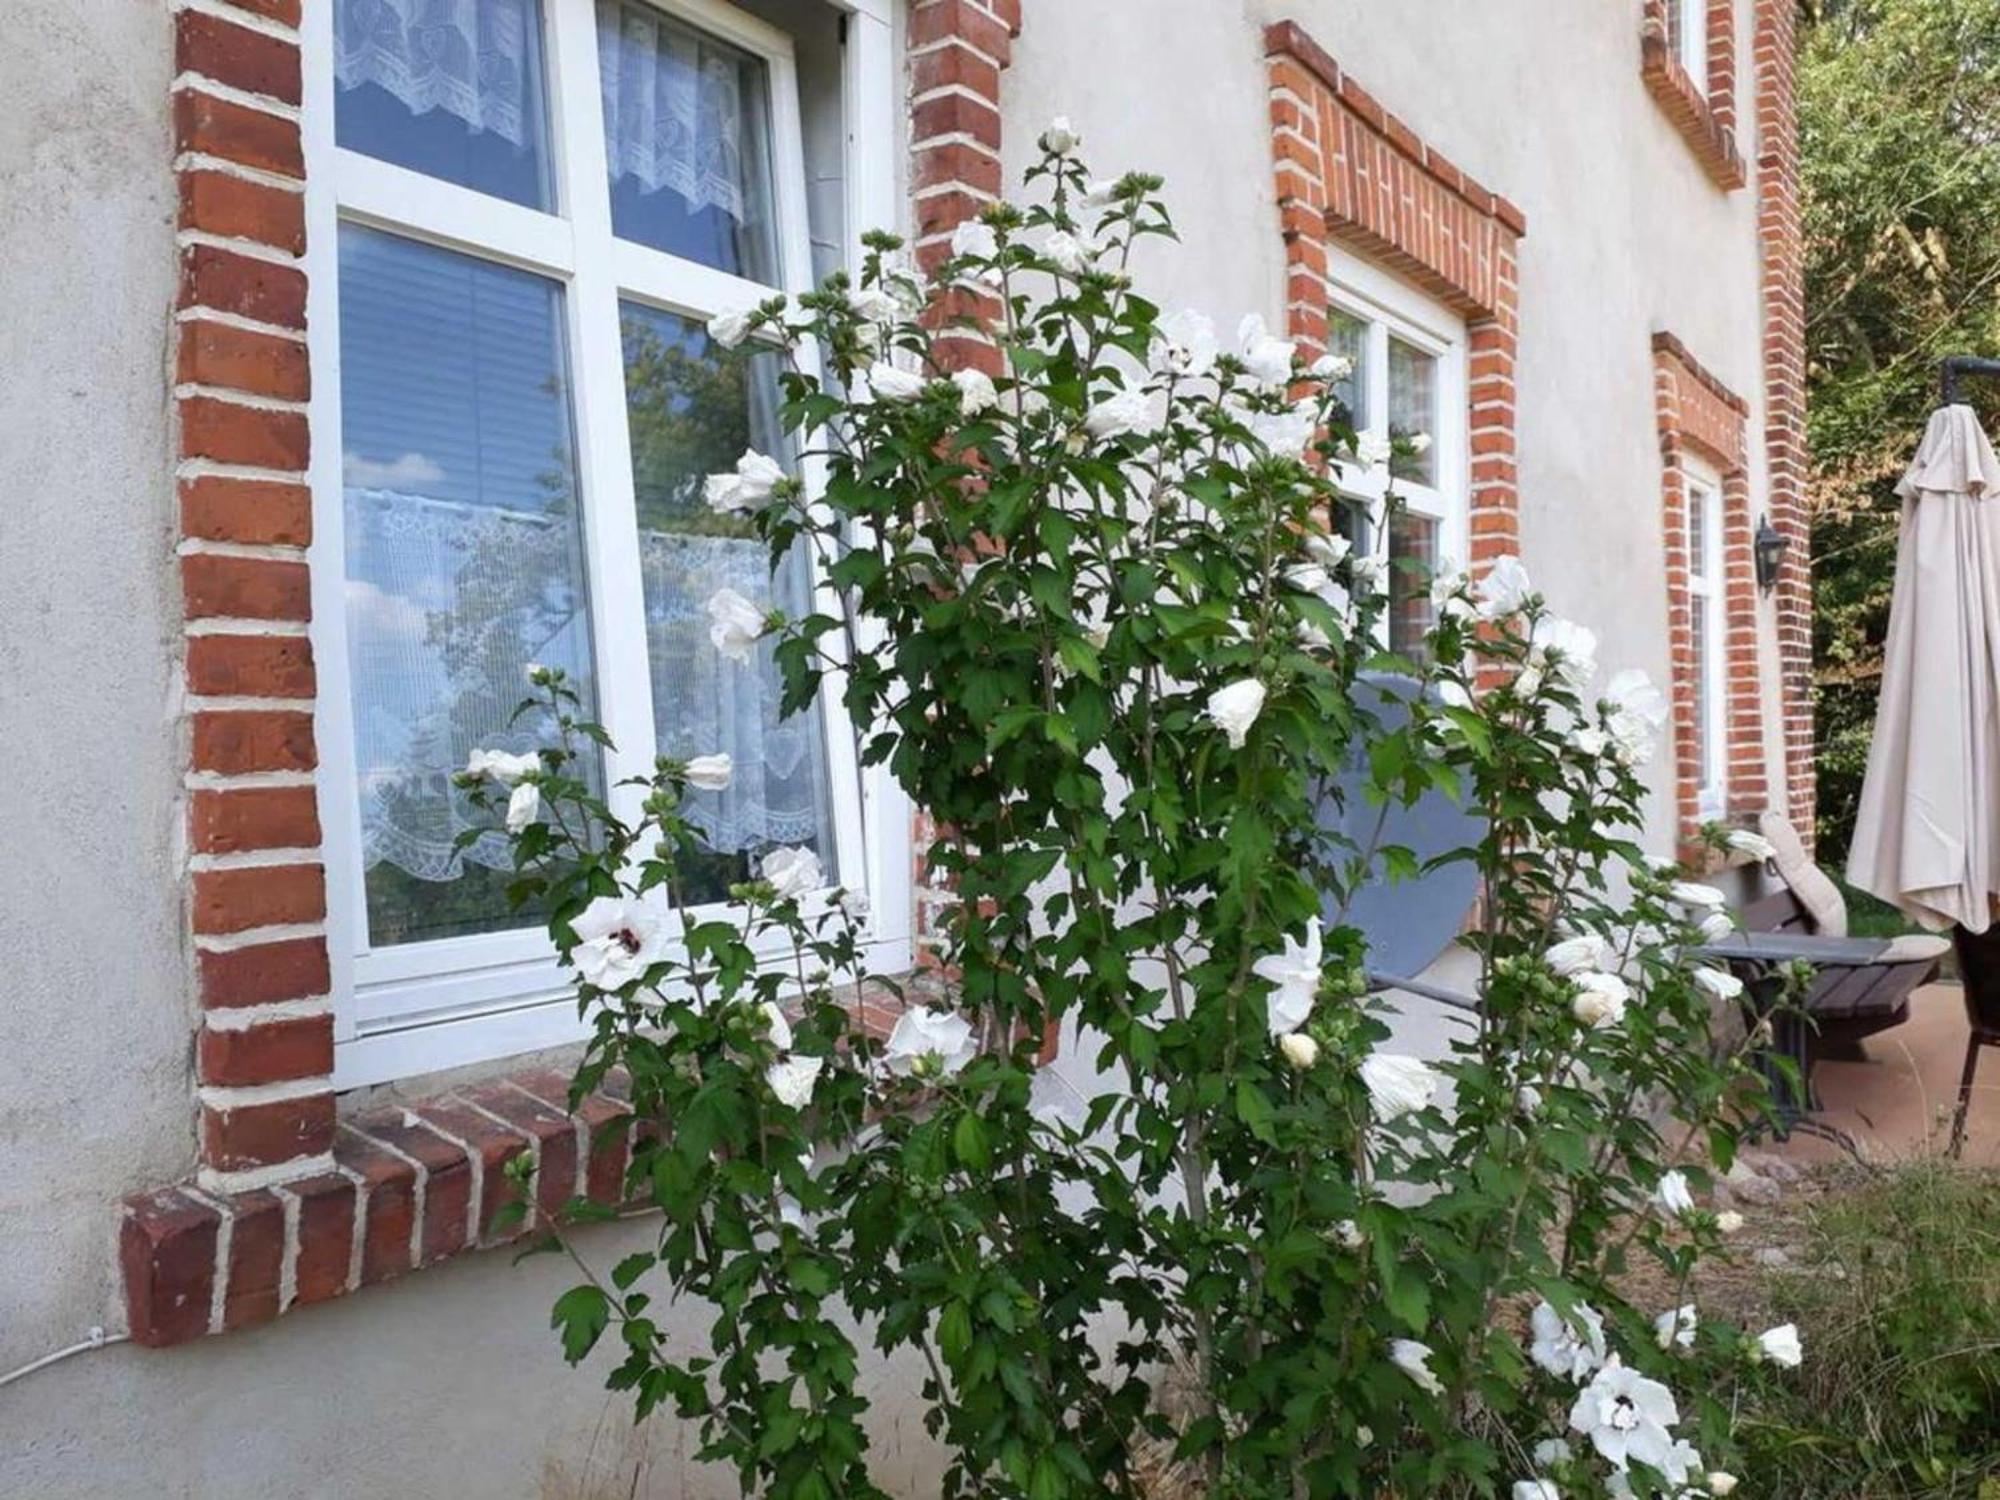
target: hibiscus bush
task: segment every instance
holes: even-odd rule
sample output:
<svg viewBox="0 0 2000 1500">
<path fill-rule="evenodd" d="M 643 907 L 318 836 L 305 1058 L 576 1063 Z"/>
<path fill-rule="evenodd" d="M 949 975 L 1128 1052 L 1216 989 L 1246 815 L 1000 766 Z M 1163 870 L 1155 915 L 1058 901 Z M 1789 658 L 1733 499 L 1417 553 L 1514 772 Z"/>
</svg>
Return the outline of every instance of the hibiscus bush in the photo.
<svg viewBox="0 0 2000 1500">
<path fill-rule="evenodd" d="M 752 454 L 705 486 L 712 507 L 748 513 L 778 566 L 807 548 L 825 584 L 811 613 L 787 618 L 725 590 L 709 603 L 714 649 L 735 661 L 772 639 L 790 713 L 821 700 L 929 814 L 926 870 L 952 893 L 935 937 L 949 1004 L 911 1004 L 886 1038 L 859 1024 L 855 985 L 896 986 L 861 972 L 860 909 L 806 850 L 768 850 L 726 906 L 691 906 L 681 874 L 705 849 L 691 799 L 728 781 L 726 757 L 661 762 L 645 783 L 598 791 L 594 727 L 561 673 L 538 670 L 532 703 L 558 730 L 533 764 L 480 760 L 465 778 L 513 830 L 519 898 L 542 903 L 594 1033 L 575 1083 L 580 1095 L 621 1069 L 635 1113 L 628 1193 L 660 1214 L 647 1248 L 588 1274 L 554 1312 L 569 1358 L 614 1341 L 613 1386 L 697 1424 L 704 1457 L 734 1466 L 746 1491 L 793 1498 L 873 1495 L 863 1363 L 876 1350 L 910 1355 L 950 1496 L 1130 1496 L 1163 1463 L 1216 1496 L 1727 1494 L 1731 1434 L 1721 1371 L 1797 1360 L 1789 1329 L 1749 1339 L 1687 1305 L 1635 1306 L 1618 1289 L 1640 1265 L 1677 1287 L 1731 1227 L 1694 1197 L 1759 1105 L 1755 1072 L 1710 1046 L 1710 1011 L 1739 987 L 1688 954 L 1729 926 L 1718 893 L 1641 857 L 1642 768 L 1665 718 L 1661 696 L 1635 672 L 1599 677 L 1592 633 L 1550 614 L 1519 562 L 1392 579 L 1340 489 L 1342 474 L 1392 457 L 1360 439 L 1338 397 L 1341 362 L 1304 363 L 1254 316 L 1225 351 L 1208 319 L 1146 301 L 1127 269 L 1136 244 L 1172 236 L 1157 178 L 1091 179 L 1059 121 L 1016 202 L 988 206 L 927 273 L 878 233 L 859 276 L 714 320 L 714 339 L 782 349 L 787 455 Z M 1418 856 L 1386 839 L 1391 807 L 1440 794 L 1476 812 L 1479 841 L 1435 860 L 1477 870 L 1476 999 L 1447 1010 L 1449 1045 L 1428 1060 L 1400 1051 L 1349 904 L 1363 884 L 1420 877 Z M 1432 621 L 1418 651 L 1384 650 L 1389 585 Z M 974 336 L 998 350 L 1000 377 L 947 361 Z M 666 1312 L 706 1308 L 706 1341 L 671 1338 Z"/>
</svg>

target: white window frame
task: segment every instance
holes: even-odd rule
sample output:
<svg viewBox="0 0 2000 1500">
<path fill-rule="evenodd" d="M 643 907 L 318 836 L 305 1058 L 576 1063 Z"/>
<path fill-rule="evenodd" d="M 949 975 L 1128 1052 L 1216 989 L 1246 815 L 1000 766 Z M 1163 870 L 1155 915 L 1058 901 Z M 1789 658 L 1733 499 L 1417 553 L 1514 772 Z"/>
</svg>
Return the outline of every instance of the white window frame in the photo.
<svg viewBox="0 0 2000 1500">
<path fill-rule="evenodd" d="M 1720 476 L 1711 468 L 1693 457 L 1684 456 L 1681 463 L 1688 558 L 1688 601 L 1692 636 L 1694 615 L 1702 618 L 1701 645 L 1693 663 L 1701 715 L 1701 753 L 1696 768 L 1698 816 L 1707 821 L 1724 815 L 1727 795 L 1727 665 L 1725 583 L 1723 568 L 1723 488 Z M 1698 509 L 1703 519 L 1701 555 L 1697 558 L 1693 544 L 1693 517 Z"/>
<path fill-rule="evenodd" d="M 1388 348 L 1392 336 L 1437 359 L 1435 430 L 1430 435 L 1434 482 L 1427 485 L 1400 476 L 1391 481 L 1386 463 L 1365 470 L 1351 460 L 1340 465 L 1339 484 L 1343 495 L 1361 504 L 1367 516 L 1367 551 L 1386 567 L 1389 561 L 1386 498 L 1392 489 L 1410 512 L 1437 522 L 1439 563 L 1463 567 L 1469 556 L 1469 402 L 1466 322 L 1442 303 L 1350 252 L 1335 246 L 1330 253 L 1331 305 L 1366 324 L 1362 401 L 1367 424 L 1356 433 L 1388 440 Z M 1379 630 L 1386 644 L 1388 623 L 1385 611 Z"/>
<path fill-rule="evenodd" d="M 1679 64 L 1705 97 L 1708 91 L 1708 32 L 1712 0 L 1668 0 L 1675 9 L 1677 53 Z"/>
<path fill-rule="evenodd" d="M 573 1042 L 588 1035 L 545 933 L 536 928 L 368 949 L 346 646 L 337 239 L 342 222 L 363 225 L 539 274 L 562 285 L 598 713 L 620 750 L 605 763 L 612 784 L 652 765 L 654 729 L 638 566 L 619 307 L 627 299 L 701 318 L 765 298 L 773 289 L 612 236 L 593 0 L 542 0 L 554 210 L 538 211 L 338 147 L 334 132 L 332 5 L 308 5 L 304 26 L 310 356 L 312 364 L 313 638 L 319 685 L 315 714 L 336 1040 L 334 1087 L 342 1090 Z M 824 694 L 839 880 L 869 890 L 864 962 L 875 972 L 902 972 L 912 964 L 910 803 L 885 768 L 858 768 L 856 738 L 839 706 L 841 683 L 829 679 Z M 859 266 L 861 230 L 903 221 L 896 157 L 896 17 L 891 0 L 823 0 L 845 15 L 846 231 L 848 264 Z M 780 282 L 791 293 L 811 286 L 805 172 L 791 37 L 723 0 L 646 0 L 664 12 L 762 57 L 769 67 Z"/>
</svg>

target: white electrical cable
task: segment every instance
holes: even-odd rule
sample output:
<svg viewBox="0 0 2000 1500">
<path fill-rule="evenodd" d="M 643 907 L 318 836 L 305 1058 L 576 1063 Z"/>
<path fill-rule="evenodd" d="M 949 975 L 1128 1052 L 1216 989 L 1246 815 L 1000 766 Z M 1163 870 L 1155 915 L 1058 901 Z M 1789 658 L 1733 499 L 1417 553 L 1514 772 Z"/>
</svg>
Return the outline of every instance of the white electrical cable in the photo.
<svg viewBox="0 0 2000 1500">
<path fill-rule="evenodd" d="M 18 1380 L 75 1355 L 127 1341 L 128 1334 L 109 1334 L 100 1326 L 93 1326 L 85 1340 L 43 1356 L 13 1371 L 0 1376 L 0 1387 L 4 1387 Z"/>
</svg>

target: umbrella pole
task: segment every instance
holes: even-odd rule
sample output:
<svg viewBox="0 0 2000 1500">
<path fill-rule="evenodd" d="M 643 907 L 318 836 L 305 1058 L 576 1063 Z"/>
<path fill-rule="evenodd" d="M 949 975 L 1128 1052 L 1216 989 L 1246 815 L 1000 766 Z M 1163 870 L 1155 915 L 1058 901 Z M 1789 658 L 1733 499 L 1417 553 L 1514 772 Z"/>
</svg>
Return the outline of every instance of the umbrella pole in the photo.
<svg viewBox="0 0 2000 1500">
<path fill-rule="evenodd" d="M 2000 377 L 2000 360 L 1967 355 L 1947 356 L 1941 363 L 1940 384 L 1941 405 L 1948 406 L 1959 404 L 1958 381 L 1964 375 Z"/>
</svg>

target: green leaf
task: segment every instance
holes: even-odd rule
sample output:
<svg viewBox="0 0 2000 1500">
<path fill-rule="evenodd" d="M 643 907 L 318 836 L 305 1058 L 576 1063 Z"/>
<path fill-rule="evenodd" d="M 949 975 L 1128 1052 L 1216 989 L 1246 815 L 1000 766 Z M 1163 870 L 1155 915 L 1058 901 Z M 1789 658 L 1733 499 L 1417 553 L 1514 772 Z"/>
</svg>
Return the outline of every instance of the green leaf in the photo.
<svg viewBox="0 0 2000 1500">
<path fill-rule="evenodd" d="M 608 1325 L 610 1310 L 608 1297 L 594 1285 L 583 1285 L 572 1288 L 557 1300 L 552 1311 L 551 1326 L 559 1329 L 565 1359 L 572 1365 L 579 1363 L 593 1348 Z"/>
<path fill-rule="evenodd" d="M 953 1132 L 953 1152 L 962 1165 L 974 1171 L 982 1171 L 991 1163 L 991 1149 L 985 1124 L 979 1115 L 968 1112 L 960 1116 Z"/>
<path fill-rule="evenodd" d="M 1098 652 L 1088 641 L 1079 636 L 1064 636 L 1057 642 L 1057 655 L 1065 666 L 1094 682 L 1101 682 L 1102 678 Z"/>
<path fill-rule="evenodd" d="M 1236 1112 L 1243 1124 L 1259 1139 L 1273 1145 L 1278 1143 L 1273 1125 L 1274 1109 L 1267 1095 L 1252 1081 L 1245 1079 L 1238 1082 L 1236 1093 Z"/>
</svg>

